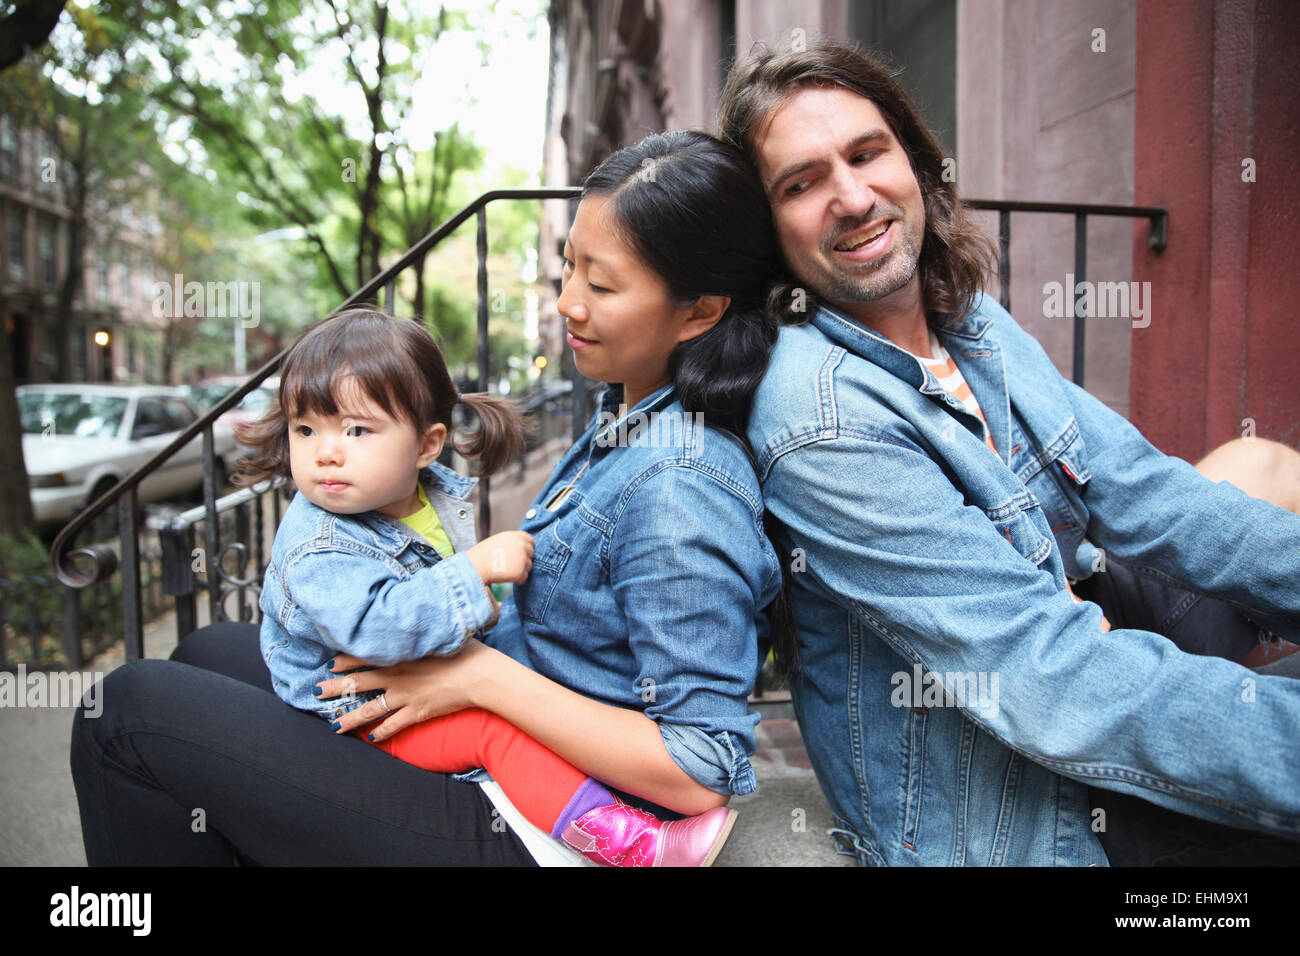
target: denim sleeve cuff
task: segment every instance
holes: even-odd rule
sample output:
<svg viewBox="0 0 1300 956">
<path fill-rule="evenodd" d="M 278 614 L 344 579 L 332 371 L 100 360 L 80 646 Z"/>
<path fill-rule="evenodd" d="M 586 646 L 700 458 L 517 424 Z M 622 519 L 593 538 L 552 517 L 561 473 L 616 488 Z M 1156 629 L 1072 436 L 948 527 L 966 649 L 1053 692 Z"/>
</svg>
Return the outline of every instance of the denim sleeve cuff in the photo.
<svg viewBox="0 0 1300 956">
<path fill-rule="evenodd" d="M 487 590 L 470 560 L 462 553 L 443 560 L 435 566 L 446 578 L 447 591 L 451 599 L 454 618 L 459 625 L 458 639 L 449 653 L 459 650 L 461 644 L 490 621 L 496 611 L 488 597 Z"/>
<path fill-rule="evenodd" d="M 740 795 L 751 793 L 757 789 L 755 774 L 747 756 L 737 748 L 730 734 L 724 731 L 711 735 L 698 728 L 668 724 L 659 721 L 659 728 L 668 752 L 681 769 L 702 785 L 717 793 Z"/>
</svg>

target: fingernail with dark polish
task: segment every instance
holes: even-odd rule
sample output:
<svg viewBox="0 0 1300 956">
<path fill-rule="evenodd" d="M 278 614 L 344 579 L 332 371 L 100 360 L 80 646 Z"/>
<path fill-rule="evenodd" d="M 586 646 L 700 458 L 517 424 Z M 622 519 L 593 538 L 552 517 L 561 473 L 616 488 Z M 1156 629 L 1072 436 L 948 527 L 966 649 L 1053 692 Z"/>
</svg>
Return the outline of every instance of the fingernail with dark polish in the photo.
<svg viewBox="0 0 1300 956">
<path fill-rule="evenodd" d="M 367 740 L 371 742 L 375 742 L 375 738 L 373 734 L 368 734 L 367 736 Z"/>
<path fill-rule="evenodd" d="M 323 692 L 321 687 L 315 686 L 312 691 L 315 697 L 321 697 Z"/>
<path fill-rule="evenodd" d="M 336 721 L 330 723 L 331 729 L 336 732 L 340 730 L 340 724 Z"/>
</svg>

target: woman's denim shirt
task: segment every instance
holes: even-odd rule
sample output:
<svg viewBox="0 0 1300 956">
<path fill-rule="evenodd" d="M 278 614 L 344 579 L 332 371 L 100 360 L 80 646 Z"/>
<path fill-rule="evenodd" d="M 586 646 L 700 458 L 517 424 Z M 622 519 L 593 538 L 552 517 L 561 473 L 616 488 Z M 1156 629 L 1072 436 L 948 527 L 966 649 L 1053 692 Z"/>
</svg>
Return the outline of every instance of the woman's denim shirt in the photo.
<svg viewBox="0 0 1300 956">
<path fill-rule="evenodd" d="M 767 642 L 765 608 L 780 589 L 780 568 L 763 529 L 763 511 L 756 474 L 741 443 L 684 412 L 670 385 L 647 397 L 622 420 L 614 420 L 622 389 L 610 388 L 592 424 L 559 463 L 520 526 L 536 537 L 532 574 L 503 606 L 500 623 L 488 634 L 488 643 L 554 680 L 585 695 L 613 705 L 640 710 L 657 722 L 669 754 L 688 775 L 715 792 L 744 794 L 757 787 L 748 756 L 754 752 L 757 717 L 747 704 Z M 552 511 L 545 506 L 571 482 L 571 491 Z"/>
<path fill-rule="evenodd" d="M 938 333 L 980 402 L 998 453 L 989 452 L 979 419 L 964 410 L 915 357 L 832 309 L 821 309 L 807 325 L 783 329 L 753 410 L 748 434 L 758 460 L 766 506 L 779 522 L 778 549 L 790 563 L 804 677 L 791 687 L 806 746 L 836 819 L 840 843 L 866 864 L 1106 864 L 1097 833 L 1106 823 L 1091 807 L 1086 784 L 1095 784 L 1222 824 L 1300 835 L 1300 681 L 1259 675 L 1223 659 L 1185 655 L 1158 634 L 1134 630 L 1101 631 L 1101 609 L 1072 599 L 1066 580 L 1103 572 L 1106 554 L 1233 603 L 1289 640 L 1300 635 L 1300 517 L 1201 477 L 1188 463 L 1159 454 L 1126 420 L 1062 377 L 1042 350 L 994 301 L 983 297 L 974 314 Z"/>
<path fill-rule="evenodd" d="M 317 683 L 338 676 L 326 670 L 328 662 L 341 650 L 379 666 L 435 655 L 451 655 L 492 618 L 493 609 L 480 578 L 463 552 L 475 543 L 474 513 L 466 499 L 476 481 L 436 464 L 420 472 L 421 482 L 457 553 L 445 560 L 431 546 L 402 523 L 375 512 L 344 516 L 323 510 L 299 492 L 287 508 L 275 538 L 261 596 L 261 647 L 277 694 L 290 705 L 333 719 L 376 695 L 353 695 L 322 701 L 312 693 Z"/>
</svg>

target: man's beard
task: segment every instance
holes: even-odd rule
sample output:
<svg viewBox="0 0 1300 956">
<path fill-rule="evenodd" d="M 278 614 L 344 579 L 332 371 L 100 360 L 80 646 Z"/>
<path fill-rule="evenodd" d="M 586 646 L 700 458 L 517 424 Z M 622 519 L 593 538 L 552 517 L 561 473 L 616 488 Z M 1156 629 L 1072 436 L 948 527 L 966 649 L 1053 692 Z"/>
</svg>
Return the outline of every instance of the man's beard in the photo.
<svg viewBox="0 0 1300 956">
<path fill-rule="evenodd" d="M 893 247 L 882 259 L 866 264 L 861 272 L 854 272 L 851 267 L 831 268 L 827 270 L 825 297 L 833 302 L 864 303 L 877 301 L 907 286 L 916 275 L 919 259 L 919 247 L 911 235 L 904 231 L 904 221 L 901 209 L 895 213 L 889 210 L 873 211 L 855 223 L 840 227 L 833 236 L 823 242 L 822 253 L 825 261 L 833 267 L 837 261 L 834 247 L 848 234 L 882 215 L 894 216 L 890 229 L 897 230 Z"/>
</svg>

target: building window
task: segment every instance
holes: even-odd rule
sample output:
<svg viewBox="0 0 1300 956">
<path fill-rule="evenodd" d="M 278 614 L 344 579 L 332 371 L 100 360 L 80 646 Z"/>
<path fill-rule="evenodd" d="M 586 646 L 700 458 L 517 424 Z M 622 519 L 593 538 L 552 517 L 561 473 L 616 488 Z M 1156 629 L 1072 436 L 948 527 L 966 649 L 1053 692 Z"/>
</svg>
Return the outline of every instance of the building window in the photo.
<svg viewBox="0 0 1300 956">
<path fill-rule="evenodd" d="M 956 0 L 850 0 L 848 7 L 848 31 L 851 39 L 887 55 L 903 70 L 899 82 L 922 111 L 923 118 L 948 156 L 954 156 L 957 150 L 956 85 Z"/>
<path fill-rule="evenodd" d="M 146 254 L 143 259 L 140 278 L 141 286 L 141 298 L 152 301 L 154 294 L 154 287 L 157 280 L 157 263 L 152 257 Z"/>
<path fill-rule="evenodd" d="M 19 142 L 17 128 L 13 119 L 7 115 L 0 115 L 0 177 L 15 180 L 19 177 Z"/>
<path fill-rule="evenodd" d="M 47 216 L 40 216 L 38 220 L 38 260 L 40 281 L 51 288 L 57 283 L 57 254 L 56 250 L 57 224 L 53 219 Z"/>
<path fill-rule="evenodd" d="M 144 253 L 138 249 L 133 249 L 130 254 L 130 259 L 132 266 L 132 279 L 131 298 L 133 302 L 138 302 L 147 293 L 147 286 L 145 269 L 146 265 Z"/>
<path fill-rule="evenodd" d="M 34 179 L 37 190 L 44 192 L 51 192 L 54 188 L 52 177 L 55 162 L 52 138 L 46 130 L 38 128 L 35 133 L 35 172 Z"/>
<path fill-rule="evenodd" d="M 130 269 L 127 252 L 123 251 L 119 265 L 119 302 L 124 305 L 130 303 Z"/>
<path fill-rule="evenodd" d="M 96 261 L 97 295 L 100 301 L 108 302 L 110 296 L 109 283 L 109 265 L 107 255 L 103 244 L 96 246 Z"/>
<path fill-rule="evenodd" d="M 10 279 L 21 281 L 26 278 L 25 257 L 25 228 L 26 210 L 22 207 L 10 205 L 7 212 L 6 222 L 7 270 Z"/>
</svg>

